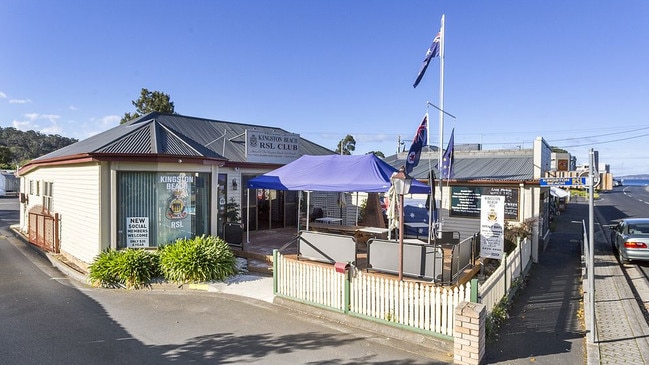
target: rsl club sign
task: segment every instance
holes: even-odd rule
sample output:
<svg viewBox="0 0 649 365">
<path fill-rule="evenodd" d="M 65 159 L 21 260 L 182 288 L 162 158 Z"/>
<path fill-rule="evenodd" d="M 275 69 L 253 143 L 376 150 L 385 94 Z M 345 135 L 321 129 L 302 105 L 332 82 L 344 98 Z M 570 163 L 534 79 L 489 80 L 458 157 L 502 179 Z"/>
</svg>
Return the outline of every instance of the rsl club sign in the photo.
<svg viewBox="0 0 649 365">
<path fill-rule="evenodd" d="M 300 157 L 300 135 L 289 133 L 283 131 L 271 130 L 261 130 L 251 129 L 246 131 L 246 157 L 248 162 L 254 162 L 277 163 L 284 164 L 289 163 Z"/>
</svg>

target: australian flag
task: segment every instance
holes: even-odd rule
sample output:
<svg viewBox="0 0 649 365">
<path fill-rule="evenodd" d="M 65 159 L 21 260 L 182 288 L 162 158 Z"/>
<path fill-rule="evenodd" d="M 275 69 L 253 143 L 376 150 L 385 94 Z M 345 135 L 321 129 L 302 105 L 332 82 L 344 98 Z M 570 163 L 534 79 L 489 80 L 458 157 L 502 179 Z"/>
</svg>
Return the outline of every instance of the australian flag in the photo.
<svg viewBox="0 0 649 365">
<path fill-rule="evenodd" d="M 421 68 L 413 85 L 414 88 L 416 88 L 420 82 L 426 71 L 431 59 L 435 57 L 439 57 L 440 53 L 441 34 L 442 33 L 438 32 L 429 48 L 426 52 Z"/>
<path fill-rule="evenodd" d="M 423 120 L 417 130 L 412 143 L 406 159 L 406 163 L 405 170 L 408 175 L 412 171 L 414 167 L 418 165 L 420 159 L 422 147 L 426 143 L 427 139 L 427 127 L 428 115 L 426 114 Z"/>
<path fill-rule="evenodd" d="M 444 153 L 442 161 L 442 165 L 440 173 L 441 174 L 441 178 L 446 179 L 451 179 L 453 176 L 454 149 L 454 130 L 453 128 L 446 151 Z"/>
</svg>

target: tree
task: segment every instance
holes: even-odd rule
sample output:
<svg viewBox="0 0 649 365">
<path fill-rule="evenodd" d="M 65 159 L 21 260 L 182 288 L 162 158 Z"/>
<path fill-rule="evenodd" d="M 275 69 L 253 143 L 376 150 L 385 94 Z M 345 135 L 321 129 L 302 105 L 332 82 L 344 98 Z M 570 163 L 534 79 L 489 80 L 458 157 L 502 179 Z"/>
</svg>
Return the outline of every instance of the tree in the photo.
<svg viewBox="0 0 649 365">
<path fill-rule="evenodd" d="M 59 135 L 47 135 L 31 130 L 24 132 L 12 127 L 0 128 L 0 162 L 2 168 L 13 169 L 20 165 L 22 165 L 32 159 L 49 153 L 78 141 L 72 138 L 63 137 Z"/>
<path fill-rule="evenodd" d="M 366 154 L 373 154 L 382 159 L 385 159 L 385 156 L 383 152 L 379 151 L 371 151 Z"/>
<path fill-rule="evenodd" d="M 141 88 L 140 98 L 131 102 L 136 108 L 136 112 L 132 114 L 127 112 L 121 120 L 120 125 L 130 120 L 141 116 L 151 112 L 157 112 L 173 114 L 174 113 L 174 103 L 170 99 L 170 95 L 157 91 L 152 92 L 145 88 Z"/>
<path fill-rule="evenodd" d="M 346 136 L 346 137 L 339 142 L 335 150 L 336 154 L 349 155 L 355 150 L 355 146 L 356 142 L 353 136 L 349 135 Z"/>
<path fill-rule="evenodd" d="M 13 169 L 12 163 L 14 158 L 12 153 L 9 147 L 4 146 L 0 146 L 0 168 L 5 169 Z"/>
</svg>

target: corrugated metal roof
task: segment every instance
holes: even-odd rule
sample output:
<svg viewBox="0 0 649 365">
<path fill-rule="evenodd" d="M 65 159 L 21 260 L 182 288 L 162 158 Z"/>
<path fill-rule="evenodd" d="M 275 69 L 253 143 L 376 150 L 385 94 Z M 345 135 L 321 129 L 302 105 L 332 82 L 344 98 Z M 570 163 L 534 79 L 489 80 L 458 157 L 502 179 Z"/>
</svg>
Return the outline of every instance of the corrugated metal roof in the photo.
<svg viewBox="0 0 649 365">
<path fill-rule="evenodd" d="M 35 162 L 42 160 L 87 154 L 151 154 L 200 157 L 226 159 L 232 162 L 246 162 L 244 137 L 246 130 L 287 131 L 277 128 L 191 117 L 175 114 L 150 113 L 143 116 L 33 160 Z M 333 154 L 333 151 L 300 137 L 300 154 L 319 155 Z"/>
<path fill-rule="evenodd" d="M 459 152 L 454 154 L 453 174 L 453 179 L 460 180 L 500 180 L 511 181 L 534 180 L 533 152 L 526 150 L 519 151 L 507 151 L 507 153 L 498 153 L 498 151 L 478 151 L 481 153 L 467 153 Z M 428 178 L 429 170 L 433 170 L 438 178 L 440 175 L 437 168 L 438 160 L 438 155 L 434 154 L 422 154 L 419 164 L 413 169 L 410 175 L 415 178 L 424 180 Z M 406 152 L 399 154 L 386 157 L 385 161 L 395 168 L 405 165 Z"/>
</svg>

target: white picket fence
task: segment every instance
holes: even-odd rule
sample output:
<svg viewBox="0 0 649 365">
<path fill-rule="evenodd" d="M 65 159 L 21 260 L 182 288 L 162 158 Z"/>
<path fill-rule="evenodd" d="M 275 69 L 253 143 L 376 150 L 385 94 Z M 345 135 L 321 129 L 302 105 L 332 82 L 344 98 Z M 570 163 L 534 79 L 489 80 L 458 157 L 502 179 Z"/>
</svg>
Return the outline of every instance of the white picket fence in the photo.
<svg viewBox="0 0 649 365">
<path fill-rule="evenodd" d="M 478 294 L 479 302 L 485 305 L 488 313 L 491 313 L 494 308 L 502 298 L 509 294 L 514 280 L 520 277 L 522 273 L 531 261 L 532 247 L 531 240 L 526 238 L 519 243 L 514 251 L 511 252 L 502 262 L 495 272 L 483 283 L 478 286 Z"/>
<path fill-rule="evenodd" d="M 318 306 L 322 306 L 343 312 L 374 319 L 419 330 L 432 332 L 453 337 L 455 308 L 461 301 L 470 301 L 471 287 L 470 283 L 451 288 L 441 287 L 419 282 L 399 280 L 355 270 L 346 282 L 349 275 L 336 272 L 334 267 L 287 259 L 277 253 L 275 266 L 276 294 L 289 298 Z"/>
</svg>

